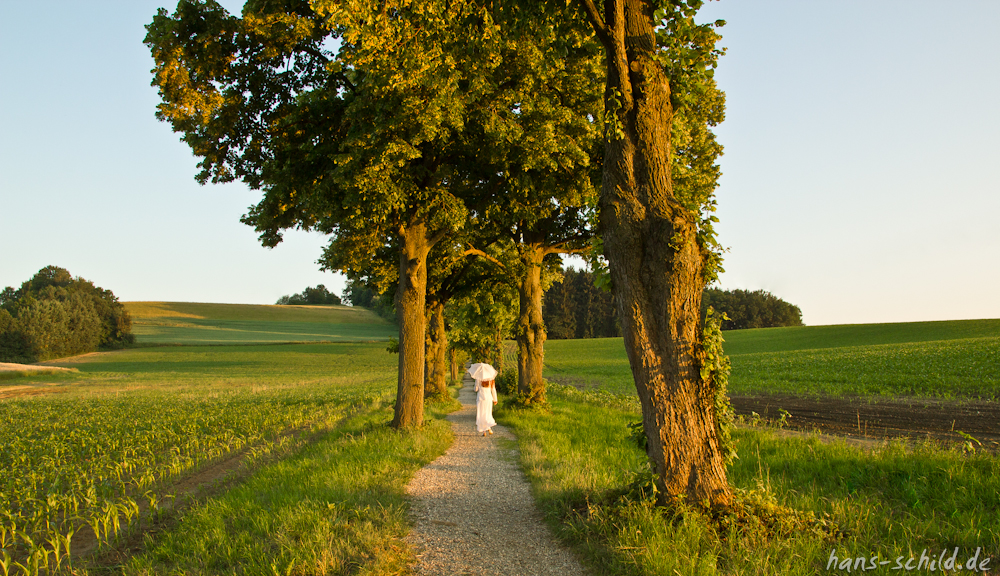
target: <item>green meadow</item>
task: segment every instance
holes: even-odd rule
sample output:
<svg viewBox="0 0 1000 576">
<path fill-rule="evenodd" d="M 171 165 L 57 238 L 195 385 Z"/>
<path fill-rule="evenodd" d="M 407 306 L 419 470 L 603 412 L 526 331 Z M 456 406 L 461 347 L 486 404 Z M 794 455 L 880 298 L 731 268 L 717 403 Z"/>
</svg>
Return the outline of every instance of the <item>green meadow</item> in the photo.
<svg viewBox="0 0 1000 576">
<path fill-rule="evenodd" d="M 140 344 L 233 344 L 293 342 L 339 342 L 384 341 L 396 335 L 397 327 L 367 309 L 344 306 L 296 306 L 155 302 L 126 302 L 125 306 L 133 319 L 133 331 Z"/>
<path fill-rule="evenodd" d="M 1000 461 L 994 453 L 931 444 L 877 443 L 863 448 L 810 435 L 791 437 L 767 428 L 740 428 L 734 435 L 738 456 L 728 469 L 737 498 L 736 515 L 722 523 L 693 507 L 657 508 L 645 455 L 630 438 L 628 425 L 640 420 L 638 402 L 621 338 L 589 340 L 558 340 L 546 342 L 545 375 L 549 382 L 550 412 L 505 410 L 499 420 L 516 431 L 523 466 L 541 507 L 555 531 L 578 551 L 598 573 L 640 575 L 765 574 L 894 574 L 914 572 L 995 573 L 1000 566 Z M 733 364 L 729 387 L 732 393 L 1000 399 L 1000 320 L 963 321 L 764 329 L 725 332 L 725 349 Z M 937 565 L 954 557 L 959 571 Z"/>
<path fill-rule="evenodd" d="M 549 388 L 550 411 L 505 409 L 499 416 L 500 422 L 513 428 L 518 438 L 521 462 L 538 502 L 554 531 L 574 548 L 598 574 L 649 575 L 786 575 L 931 573 L 929 560 L 915 573 L 922 556 L 934 558 L 934 572 L 944 572 L 937 565 L 943 552 L 964 566 L 976 556 L 976 574 L 984 566 L 994 573 L 1000 563 L 1000 458 L 988 453 L 966 453 L 929 444 L 885 443 L 866 448 L 822 441 L 818 436 L 788 437 L 768 428 L 738 429 L 734 435 L 739 457 L 729 466 L 729 479 L 737 494 L 733 517 L 712 519 L 695 507 L 684 505 L 669 509 L 657 507 L 645 454 L 629 437 L 627 425 L 640 419 L 636 397 L 555 385 Z"/>
<path fill-rule="evenodd" d="M 354 573 L 362 566 L 371 573 L 398 573 L 414 559 L 401 540 L 408 530 L 404 485 L 412 474 L 451 445 L 451 430 L 440 417 L 452 404 L 428 405 L 428 423 L 420 432 L 400 433 L 390 429 L 398 357 L 387 352 L 385 342 L 256 344 L 252 341 L 282 322 L 299 328 L 296 341 L 309 325 L 316 333 L 345 334 L 341 329 L 323 329 L 321 319 L 335 319 L 367 338 L 387 332 L 383 321 L 366 324 L 355 310 L 248 307 L 243 321 L 238 306 L 160 304 L 145 309 L 146 318 L 164 318 L 168 314 L 188 314 L 212 324 L 243 322 L 256 329 L 243 331 L 237 345 L 200 345 L 209 329 L 189 328 L 194 337 L 185 343 L 182 330 L 173 331 L 171 344 L 97 353 L 51 362 L 74 371 L 20 375 L 0 382 L 0 395 L 13 394 L 0 402 L 0 571 L 9 574 Z"/>
<path fill-rule="evenodd" d="M 728 389 L 734 394 L 786 394 L 809 395 L 958 397 L 1000 399 L 1000 320 L 966 320 L 959 321 L 753 329 L 724 332 L 724 348 L 733 363 Z M 616 393 L 633 394 L 634 386 L 621 338 L 588 340 L 555 340 L 546 342 L 545 377 L 557 382 L 601 388 Z"/>
<path fill-rule="evenodd" d="M 414 472 L 446 450 L 453 438 L 442 417 L 455 403 L 428 405 L 428 424 L 418 432 L 399 433 L 389 429 L 398 361 L 382 342 L 395 328 L 365 311 L 342 307 L 298 307 L 130 302 L 141 346 L 50 362 L 72 371 L 14 375 L 0 381 L 0 455 L 0 570 L 4 574 L 407 574 L 414 554 L 401 540 L 409 529 L 404 486 Z M 498 419 L 517 433 L 521 462 L 541 509 L 557 536 L 575 549 L 596 574 L 898 574 L 925 555 L 956 554 L 958 562 L 1000 562 L 1000 462 L 995 455 L 924 444 L 883 443 L 863 449 L 810 436 L 790 438 L 765 427 L 736 431 L 738 457 L 728 471 L 737 495 L 737 515 L 721 524 L 693 507 L 656 508 L 644 453 L 630 440 L 628 425 L 638 420 L 638 405 L 621 339 L 547 342 L 545 375 L 551 381 L 548 410 L 497 409 Z M 724 334 L 733 365 L 730 388 L 735 392 L 998 397 L 998 320 L 734 331 Z M 214 478 L 200 490 L 183 487 L 204 474 Z M 859 558 L 876 569 L 857 570 Z"/>
</svg>

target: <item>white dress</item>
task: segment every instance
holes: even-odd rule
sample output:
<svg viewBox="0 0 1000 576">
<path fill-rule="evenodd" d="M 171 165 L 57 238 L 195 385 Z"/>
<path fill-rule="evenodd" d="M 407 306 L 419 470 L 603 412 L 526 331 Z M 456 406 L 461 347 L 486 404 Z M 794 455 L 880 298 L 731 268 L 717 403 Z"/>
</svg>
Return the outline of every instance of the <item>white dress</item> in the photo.
<svg viewBox="0 0 1000 576">
<path fill-rule="evenodd" d="M 476 415 L 476 425 L 478 433 L 483 433 L 496 426 L 496 422 L 493 417 L 492 412 L 493 405 L 497 400 L 497 395 L 495 386 L 495 382 L 489 387 L 483 387 L 480 380 L 476 380 L 475 391 L 477 392 Z"/>
</svg>

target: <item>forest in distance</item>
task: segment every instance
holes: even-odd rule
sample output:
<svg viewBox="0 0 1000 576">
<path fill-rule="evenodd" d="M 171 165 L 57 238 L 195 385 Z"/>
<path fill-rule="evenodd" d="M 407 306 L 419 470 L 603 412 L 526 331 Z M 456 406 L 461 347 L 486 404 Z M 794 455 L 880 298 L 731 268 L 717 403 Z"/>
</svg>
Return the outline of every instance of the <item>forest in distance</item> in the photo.
<svg viewBox="0 0 1000 576">
<path fill-rule="evenodd" d="M 569 267 L 563 270 L 563 280 L 553 284 L 546 293 L 543 305 L 543 319 L 550 339 L 577 339 L 622 336 L 621 327 L 613 302 L 611 292 L 597 287 L 594 273 Z M 753 290 L 708 288 L 703 292 L 702 317 L 709 306 L 726 316 L 722 323 L 723 330 L 793 326 L 802 326 L 801 309 L 764 290 Z"/>
</svg>

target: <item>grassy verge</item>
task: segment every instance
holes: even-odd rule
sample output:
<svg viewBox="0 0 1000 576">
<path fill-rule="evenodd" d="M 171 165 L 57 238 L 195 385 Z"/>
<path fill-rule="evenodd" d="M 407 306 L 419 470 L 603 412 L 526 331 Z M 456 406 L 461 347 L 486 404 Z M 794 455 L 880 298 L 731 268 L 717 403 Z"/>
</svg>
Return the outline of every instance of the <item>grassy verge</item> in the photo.
<svg viewBox="0 0 1000 576">
<path fill-rule="evenodd" d="M 503 411 L 497 415 L 517 432 L 524 468 L 543 511 L 560 537 L 572 543 L 599 574 L 802 574 L 847 573 L 836 569 L 848 557 L 890 562 L 869 573 L 892 573 L 897 557 L 916 566 L 924 550 L 936 560 L 941 552 L 959 547 L 958 560 L 966 561 L 980 547 L 980 561 L 990 556 L 994 571 L 1000 563 L 1000 459 L 986 454 L 966 455 L 928 445 L 906 450 L 901 444 L 886 444 L 868 452 L 842 444 L 823 444 L 818 438 L 784 439 L 767 430 L 741 430 L 735 435 L 740 457 L 730 469 L 730 482 L 761 511 L 789 506 L 840 528 L 834 537 L 829 531 L 799 530 L 776 524 L 744 524 L 721 530 L 698 513 L 666 514 L 643 498 L 618 496 L 646 470 L 645 455 L 628 440 L 626 424 L 638 420 L 637 408 L 629 399 L 602 393 L 587 393 L 556 386 L 550 389 L 551 414 L 523 411 Z M 833 570 L 827 573 L 831 552 L 837 557 Z"/>
<path fill-rule="evenodd" d="M 123 574 L 167 574 L 188 573 L 211 574 L 398 574 L 412 561 L 411 552 L 399 541 L 408 530 L 404 486 L 415 471 L 441 454 L 452 441 L 450 427 L 442 420 L 432 418 L 420 432 L 400 433 L 385 426 L 392 412 L 387 408 L 360 414 L 294 456 L 264 468 L 241 485 L 188 511 L 170 531 L 148 539 L 144 551 L 124 564 Z"/>
</svg>

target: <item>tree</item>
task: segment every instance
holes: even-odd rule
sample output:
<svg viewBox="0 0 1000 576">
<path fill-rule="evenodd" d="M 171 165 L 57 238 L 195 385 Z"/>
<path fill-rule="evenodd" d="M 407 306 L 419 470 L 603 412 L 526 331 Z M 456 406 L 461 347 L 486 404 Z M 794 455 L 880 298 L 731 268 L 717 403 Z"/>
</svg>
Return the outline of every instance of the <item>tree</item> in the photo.
<svg viewBox="0 0 1000 576">
<path fill-rule="evenodd" d="M 390 248 L 396 255 L 398 288 L 395 301 L 400 328 L 397 400 L 393 424 L 399 428 L 421 425 L 423 412 L 426 262 L 429 251 L 446 236 L 465 225 L 469 197 L 479 193 L 478 183 L 462 180 L 460 163 L 475 156 L 459 138 L 472 109 L 488 117 L 493 85 L 476 80 L 501 63 L 495 56 L 500 38 L 488 12 L 474 3 L 435 1 L 412 3 L 314 1 L 248 2 L 241 18 L 231 16 L 214 1 L 181 0 L 173 16 L 160 9 L 145 37 L 156 62 L 154 82 L 161 94 L 158 117 L 171 123 L 202 160 L 199 182 L 242 180 L 265 196 L 243 219 L 257 229 L 265 246 L 277 245 L 285 228 L 317 229 L 333 237 L 324 254 L 324 266 L 358 279 L 370 275 L 374 255 Z"/>
<path fill-rule="evenodd" d="M 803 326 L 800 308 L 785 301 L 764 290 L 750 291 L 737 289 L 733 290 L 707 289 L 704 294 L 702 305 L 703 311 L 710 305 L 718 312 L 723 313 L 729 318 L 722 323 L 722 329 L 728 330 L 735 329 L 758 328 L 786 326 Z"/>
<path fill-rule="evenodd" d="M 131 319 L 124 307 L 110 290 L 105 290 L 82 278 L 72 276 L 66 269 L 48 265 L 15 290 L 8 286 L 0 295 L 0 360 L 20 362 L 33 362 L 93 351 L 99 348 L 119 348 L 135 341 L 131 331 Z"/>
<path fill-rule="evenodd" d="M 329 292 L 323 284 L 319 284 L 315 288 L 311 287 L 304 289 L 302 293 L 283 296 L 276 301 L 276 305 L 341 305 L 341 297 Z"/>
<path fill-rule="evenodd" d="M 595 285 L 595 273 L 569 268 L 561 272 L 562 280 L 553 286 L 546 294 L 543 310 L 546 325 L 554 339 L 573 339 L 611 337 L 621 336 L 621 332 L 610 292 L 599 288 Z"/>
<path fill-rule="evenodd" d="M 425 314 L 428 255 L 433 247 L 483 214 L 485 197 L 496 198 L 541 177 L 564 179 L 587 161 L 587 136 L 596 117 L 579 106 L 584 85 L 592 94 L 593 77 L 567 66 L 581 49 L 579 34 L 568 37 L 535 19 L 535 13 L 504 2 L 290 0 L 248 2 L 241 18 L 230 16 L 214 1 L 181 0 L 173 17 L 161 10 L 148 29 L 147 42 L 157 63 L 154 82 L 163 100 L 158 112 L 202 158 L 200 182 L 242 180 L 265 195 L 243 220 L 257 229 L 265 246 L 277 245 L 285 227 L 313 228 L 333 236 L 322 260 L 326 269 L 344 271 L 351 278 L 381 277 L 398 284 L 395 301 L 400 328 L 399 384 L 394 424 L 403 428 L 422 422 Z M 391 275 L 379 268 L 387 250 L 395 257 L 396 269 Z"/>
<path fill-rule="evenodd" d="M 512 243 L 518 257 L 503 273 L 515 281 L 518 291 L 518 316 L 515 333 L 518 349 L 518 397 L 526 404 L 545 402 L 545 392 L 542 374 L 546 330 L 542 315 L 542 297 L 550 282 L 549 276 L 558 254 L 578 253 L 588 249 L 593 232 L 593 213 L 596 206 L 596 182 L 600 166 L 601 96 L 598 88 L 603 78 L 600 46 L 595 41 L 584 18 L 564 18 L 531 5 L 510 3 L 500 22 L 508 45 L 503 54 L 504 66 L 497 69 L 495 83 L 505 89 L 498 92 L 497 107 L 505 112 L 499 115 L 503 128 L 494 132 L 505 137 L 498 139 L 483 135 L 490 146 L 481 153 L 478 178 L 487 190 L 495 191 L 483 213 L 485 223 Z"/>
<path fill-rule="evenodd" d="M 719 37 L 711 25 L 697 25 L 693 18 L 702 0 L 605 0 L 601 9 L 591 0 L 577 0 L 606 51 L 604 172 L 600 201 L 600 229 L 627 351 L 640 400 L 649 454 L 664 499 L 685 496 L 691 501 L 726 507 L 732 499 L 715 411 L 715 385 L 701 375 L 706 356 L 702 344 L 700 308 L 703 286 L 717 274 L 721 259 L 711 227 L 716 170 L 711 169 L 720 150 L 707 128 L 721 119 L 722 96 L 713 83 L 712 72 L 720 53 L 714 46 Z M 684 167 L 696 178 L 684 183 Z"/>
</svg>

